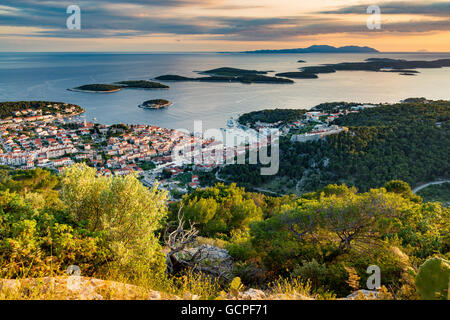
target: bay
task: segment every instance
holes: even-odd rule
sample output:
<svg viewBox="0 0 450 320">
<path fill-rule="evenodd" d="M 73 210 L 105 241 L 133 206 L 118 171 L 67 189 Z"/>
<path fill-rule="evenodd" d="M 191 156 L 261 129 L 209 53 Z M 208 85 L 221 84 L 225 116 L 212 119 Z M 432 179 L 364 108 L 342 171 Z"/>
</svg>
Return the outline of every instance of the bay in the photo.
<svg viewBox="0 0 450 320">
<path fill-rule="evenodd" d="M 125 80 L 148 80 L 164 74 L 176 74 L 186 76 L 199 76 L 194 72 L 227 66 L 238 68 L 275 71 L 272 73 L 297 71 L 299 67 L 329 63 L 362 61 L 371 57 L 420 60 L 449 59 L 450 53 L 346 54 L 248 54 L 202 53 L 0 53 L 0 101 L 35 100 L 59 101 L 77 104 L 86 109 L 85 119 L 107 124 L 120 123 L 150 124 L 168 128 L 193 130 L 194 121 L 202 121 L 204 128 L 220 128 L 226 126 L 227 120 L 242 113 L 263 109 L 284 108 L 301 108 L 308 109 L 322 102 L 342 101 L 371 103 L 396 102 L 409 97 L 426 97 L 430 99 L 450 100 L 450 68 L 434 69 L 418 69 L 421 73 L 416 76 L 404 76 L 394 73 L 382 73 L 358 71 L 342 71 L 331 74 L 320 74 L 318 79 L 296 79 L 294 84 L 257 84 L 186 82 L 162 82 L 172 87 L 168 90 L 153 90 L 129 89 L 107 94 L 73 92 L 65 89 L 91 83 L 109 83 Z M 148 110 L 137 107 L 144 101 L 158 98 L 167 99 L 174 103 L 171 107 L 160 110 Z M 300 58 L 308 63 L 297 63 Z"/>
</svg>

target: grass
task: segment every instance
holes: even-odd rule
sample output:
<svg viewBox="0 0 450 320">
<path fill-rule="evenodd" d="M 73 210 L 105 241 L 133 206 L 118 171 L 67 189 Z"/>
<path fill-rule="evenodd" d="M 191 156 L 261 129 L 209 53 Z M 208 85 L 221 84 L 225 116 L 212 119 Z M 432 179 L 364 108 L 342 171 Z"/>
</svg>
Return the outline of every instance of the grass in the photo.
<svg viewBox="0 0 450 320">
<path fill-rule="evenodd" d="M 316 299 L 323 300 L 334 300 L 336 297 L 332 294 L 327 292 L 321 293 L 313 291 L 310 281 L 303 281 L 300 277 L 292 278 L 280 278 L 268 284 L 268 289 L 269 295 L 273 298 L 285 300 L 312 300 Z"/>
</svg>

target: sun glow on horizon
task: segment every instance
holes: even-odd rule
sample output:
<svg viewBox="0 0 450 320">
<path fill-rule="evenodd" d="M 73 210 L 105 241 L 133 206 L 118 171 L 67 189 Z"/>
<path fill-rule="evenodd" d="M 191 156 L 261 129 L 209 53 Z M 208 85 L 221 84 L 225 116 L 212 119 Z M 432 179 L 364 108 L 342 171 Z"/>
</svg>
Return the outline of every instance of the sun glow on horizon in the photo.
<svg viewBox="0 0 450 320">
<path fill-rule="evenodd" d="M 273 1 L 259 0 L 249 0 L 244 3 L 237 0 L 199 0 L 195 1 L 175 0 L 165 2 L 159 1 L 113 1 L 100 0 L 95 2 L 80 0 L 79 4 L 81 9 L 82 29 L 77 31 L 69 30 L 65 27 L 67 2 L 51 0 L 39 5 L 29 0 L 20 1 L 6 0 L 0 7 L 0 51 L 237 51 L 259 49 L 274 49 L 304 47 L 315 44 L 325 44 L 337 46 L 350 45 L 369 46 L 385 52 L 410 51 L 450 52 L 450 1 L 439 0 L 425 3 L 419 0 L 401 1 L 380 1 L 382 30 L 370 30 L 365 26 L 369 16 L 366 11 L 367 2 L 358 0 L 326 0 L 318 2 L 286 0 Z"/>
</svg>

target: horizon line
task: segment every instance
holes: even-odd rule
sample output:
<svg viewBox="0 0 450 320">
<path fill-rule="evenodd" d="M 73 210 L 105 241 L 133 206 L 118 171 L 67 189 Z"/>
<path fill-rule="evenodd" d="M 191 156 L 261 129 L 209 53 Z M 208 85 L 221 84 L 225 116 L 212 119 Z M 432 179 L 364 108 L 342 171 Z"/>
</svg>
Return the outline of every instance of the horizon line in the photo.
<svg viewBox="0 0 450 320">
<path fill-rule="evenodd" d="M 321 52 L 299 53 L 260 53 L 254 51 L 265 50 L 273 50 L 271 49 L 257 49 L 259 50 L 245 51 L 162 51 L 164 50 L 159 51 L 155 50 L 156 51 L 10 51 L 8 50 L 4 51 L 0 51 L 0 54 L 5 53 L 111 53 L 124 54 L 137 53 L 148 54 L 155 53 L 174 54 L 178 53 L 183 54 L 189 53 L 196 54 L 206 53 L 227 54 L 264 54 L 262 55 L 273 54 L 298 55 L 307 54 L 406 54 L 450 54 L 450 51 L 389 51 L 367 52 Z M 272 49 L 275 51 L 277 49 Z"/>
</svg>

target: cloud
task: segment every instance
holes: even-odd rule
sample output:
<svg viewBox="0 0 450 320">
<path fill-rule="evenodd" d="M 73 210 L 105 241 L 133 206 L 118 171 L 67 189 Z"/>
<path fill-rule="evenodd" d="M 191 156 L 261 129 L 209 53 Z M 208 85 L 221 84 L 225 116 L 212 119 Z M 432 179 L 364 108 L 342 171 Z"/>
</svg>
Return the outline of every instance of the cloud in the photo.
<svg viewBox="0 0 450 320">
<path fill-rule="evenodd" d="M 260 17 L 195 16 L 190 16 L 172 12 L 171 8 L 183 6 L 211 6 L 215 8 L 222 8 L 224 3 L 211 0 L 136 0 L 128 1 L 114 0 L 78 1 L 82 11 L 82 31 L 66 30 L 66 8 L 72 1 L 2 0 L 0 11 L 0 26 L 31 27 L 38 30 L 22 36 L 56 38 L 115 38 L 163 35 L 201 36 L 205 39 L 237 41 L 281 41 L 293 39 L 303 36 L 344 33 L 415 33 L 450 30 L 450 20 L 425 20 L 414 19 L 410 21 L 384 23 L 380 31 L 371 31 L 367 29 L 365 20 L 348 22 L 349 20 L 338 19 L 327 14 L 317 15 L 304 15 L 268 18 Z M 439 11 L 440 16 L 448 15 L 449 2 L 444 2 L 424 4 L 415 2 L 399 3 L 390 2 L 382 5 L 382 11 L 399 12 L 403 10 L 421 14 Z M 364 6 L 353 6 L 325 12 L 342 14 L 358 12 Z M 232 8 L 242 8 L 242 7 L 228 5 Z M 156 12 L 155 7 L 160 8 Z"/>
<path fill-rule="evenodd" d="M 441 17 L 450 17 L 450 2 L 423 2 L 403 1 L 401 2 L 387 2 L 378 4 L 381 9 L 382 14 L 397 14 L 420 15 L 432 16 Z M 319 13 L 326 14 L 366 14 L 366 11 L 370 4 L 369 2 L 367 5 L 358 5 L 343 7 L 339 9 L 335 10 L 327 11 L 322 11 Z"/>
</svg>

